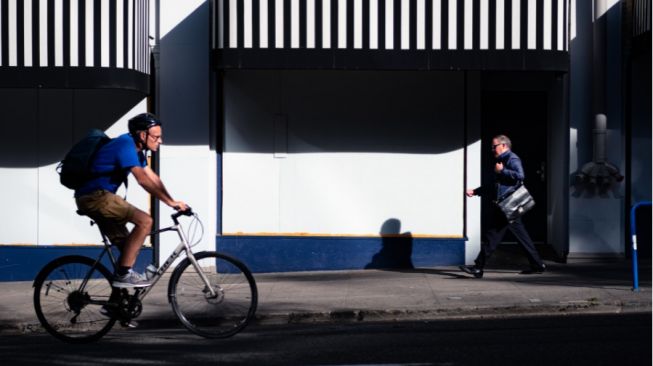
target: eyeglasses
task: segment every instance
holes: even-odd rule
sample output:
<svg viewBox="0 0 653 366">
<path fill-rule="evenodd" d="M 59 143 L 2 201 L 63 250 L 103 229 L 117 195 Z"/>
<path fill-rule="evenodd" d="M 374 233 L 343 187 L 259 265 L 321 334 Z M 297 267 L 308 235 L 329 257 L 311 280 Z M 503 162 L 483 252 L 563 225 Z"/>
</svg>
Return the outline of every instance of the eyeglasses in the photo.
<svg viewBox="0 0 653 366">
<path fill-rule="evenodd" d="M 152 140 L 156 142 L 157 141 L 162 141 L 162 136 L 160 135 L 153 135 L 151 134 L 149 135 L 148 136 L 153 139 Z"/>
<path fill-rule="evenodd" d="M 500 144 L 496 144 L 492 145 L 492 150 L 496 149 L 496 147 L 500 145 L 505 145 L 502 143 L 498 143 Z"/>
</svg>

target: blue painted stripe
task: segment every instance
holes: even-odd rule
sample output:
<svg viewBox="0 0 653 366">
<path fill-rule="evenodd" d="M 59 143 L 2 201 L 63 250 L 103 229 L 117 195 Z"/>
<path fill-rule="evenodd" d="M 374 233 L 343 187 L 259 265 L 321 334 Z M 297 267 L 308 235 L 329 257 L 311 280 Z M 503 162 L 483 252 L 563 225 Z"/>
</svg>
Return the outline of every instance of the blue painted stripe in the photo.
<svg viewBox="0 0 653 366">
<path fill-rule="evenodd" d="M 95 258 L 100 254 L 102 247 L 98 246 L 0 246 L 0 282 L 9 281 L 29 281 L 33 280 L 41 269 L 48 263 L 56 258 L 67 255 L 82 255 Z M 140 253 L 136 263 L 133 268 L 138 271 L 143 272 L 145 267 L 152 261 L 152 248 L 143 248 Z M 107 254 L 102 262 L 111 270 L 113 269 Z"/>
<path fill-rule="evenodd" d="M 429 267 L 440 265 L 454 265 L 465 264 L 465 238 L 436 239 L 432 238 L 390 237 L 281 237 L 259 236 L 217 236 L 217 251 L 235 256 L 241 260 L 254 272 L 281 272 L 298 271 L 391 268 L 397 269 L 406 268 Z"/>
</svg>

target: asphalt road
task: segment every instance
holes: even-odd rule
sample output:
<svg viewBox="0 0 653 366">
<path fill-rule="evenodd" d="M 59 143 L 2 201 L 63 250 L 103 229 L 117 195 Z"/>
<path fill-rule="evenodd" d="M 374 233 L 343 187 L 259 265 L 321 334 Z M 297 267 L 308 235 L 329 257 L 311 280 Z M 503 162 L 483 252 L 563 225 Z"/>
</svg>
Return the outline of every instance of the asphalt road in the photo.
<svg viewBox="0 0 653 366">
<path fill-rule="evenodd" d="M 650 366 L 652 361 L 651 334 L 652 314 L 636 314 L 553 316 L 526 318 L 437 321 L 414 323 L 388 323 L 324 324 L 250 327 L 244 332 L 227 340 L 209 340 L 197 337 L 180 328 L 160 330 L 135 329 L 131 330 L 115 329 L 99 342 L 88 345 L 64 344 L 45 334 L 8 335 L 0 337 L 0 356 L 3 365 L 191 365 L 208 364 L 231 365 L 440 365 L 452 366 L 461 365 L 645 365 Z"/>
</svg>

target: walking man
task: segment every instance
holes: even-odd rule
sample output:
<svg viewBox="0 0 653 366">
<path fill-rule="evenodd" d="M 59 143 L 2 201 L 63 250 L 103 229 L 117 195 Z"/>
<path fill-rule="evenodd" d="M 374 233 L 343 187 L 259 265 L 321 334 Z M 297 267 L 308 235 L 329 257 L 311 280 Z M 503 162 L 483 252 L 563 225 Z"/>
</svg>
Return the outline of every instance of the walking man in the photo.
<svg viewBox="0 0 653 366">
<path fill-rule="evenodd" d="M 503 238 L 507 229 L 511 231 L 525 250 L 531 267 L 521 272 L 522 274 L 543 273 L 546 268 L 520 218 L 510 223 L 498 206 L 493 205 L 489 230 L 485 233 L 486 239 L 482 246 L 473 266 L 459 266 L 461 270 L 478 278 L 483 278 L 483 270 L 487 260 L 496 249 Z M 481 187 L 474 189 L 469 189 L 465 192 L 468 197 L 477 196 L 488 196 L 495 200 L 506 196 L 515 191 L 524 180 L 525 176 L 520 158 L 511 151 L 511 141 L 506 135 L 498 135 L 492 139 L 492 150 L 495 158 L 494 173 L 494 185 Z"/>
</svg>

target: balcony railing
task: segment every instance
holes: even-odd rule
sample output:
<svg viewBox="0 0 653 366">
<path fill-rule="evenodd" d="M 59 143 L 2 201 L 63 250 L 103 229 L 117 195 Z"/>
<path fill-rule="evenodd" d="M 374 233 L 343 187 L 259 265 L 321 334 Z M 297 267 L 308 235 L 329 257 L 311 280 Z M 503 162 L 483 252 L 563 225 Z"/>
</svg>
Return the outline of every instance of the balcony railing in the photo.
<svg viewBox="0 0 653 366">
<path fill-rule="evenodd" d="M 475 69 L 543 69 L 568 70 L 568 0 L 213 0 L 213 43 L 219 68 L 340 68 Z"/>
<path fill-rule="evenodd" d="M 634 37 L 639 36 L 651 31 L 651 0 L 634 0 L 633 9 L 633 16 L 632 23 L 633 35 Z"/>
<path fill-rule="evenodd" d="M 149 31 L 149 0 L 0 0 L 0 87 L 16 87 L 37 86 L 46 87 L 125 88 L 147 91 L 150 68 Z"/>
</svg>

